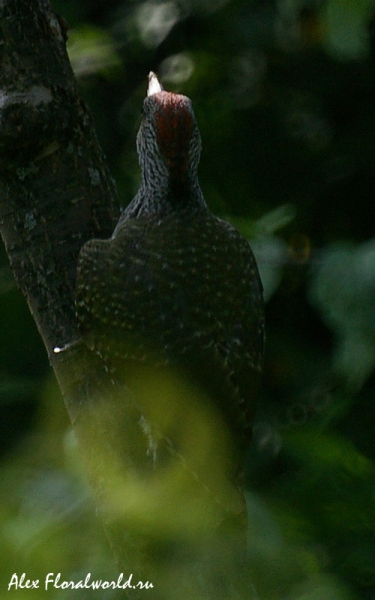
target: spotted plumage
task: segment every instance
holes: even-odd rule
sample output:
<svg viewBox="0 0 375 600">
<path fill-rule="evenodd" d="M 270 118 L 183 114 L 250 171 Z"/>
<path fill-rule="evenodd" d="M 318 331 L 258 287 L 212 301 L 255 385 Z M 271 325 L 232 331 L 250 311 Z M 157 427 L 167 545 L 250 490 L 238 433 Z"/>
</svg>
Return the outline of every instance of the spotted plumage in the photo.
<svg viewBox="0 0 375 600">
<path fill-rule="evenodd" d="M 208 210 L 198 183 L 197 170 L 200 153 L 200 138 L 190 100 L 184 96 L 165 92 L 151 74 L 149 88 L 151 92 L 144 102 L 144 114 L 137 140 L 143 182 L 134 200 L 124 212 L 110 240 L 90 240 L 81 251 L 78 268 L 76 306 L 82 337 L 88 347 L 102 355 L 114 373 L 120 373 L 124 365 L 149 364 L 161 369 L 167 366 L 174 368 L 203 389 L 221 413 L 237 441 L 243 443 L 249 439 L 263 359 L 264 333 L 262 288 L 254 258 L 248 243 L 232 226 L 215 216 Z"/>
</svg>

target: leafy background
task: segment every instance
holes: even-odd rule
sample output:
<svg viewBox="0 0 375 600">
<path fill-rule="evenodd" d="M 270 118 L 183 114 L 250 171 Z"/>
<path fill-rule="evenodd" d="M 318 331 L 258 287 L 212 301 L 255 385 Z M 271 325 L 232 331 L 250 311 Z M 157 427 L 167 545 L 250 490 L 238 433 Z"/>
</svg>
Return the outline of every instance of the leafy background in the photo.
<svg viewBox="0 0 375 600">
<path fill-rule="evenodd" d="M 131 199 L 140 179 L 134 143 L 149 70 L 158 72 L 166 88 L 192 97 L 203 140 L 200 181 L 211 210 L 233 222 L 250 239 L 259 262 L 267 300 L 267 356 L 263 392 L 248 461 L 249 548 L 255 598 L 308 600 L 375 599 L 375 449 L 374 440 L 375 406 L 375 2 L 368 0 L 132 0 L 54 0 L 54 7 L 70 24 L 68 51 L 83 94 L 91 111 L 124 207 Z M 117 576 L 109 550 L 95 516 L 73 436 L 41 342 L 24 301 L 14 285 L 3 250 L 0 274 L 0 429 L 1 475 L 0 484 L 1 598 L 69 598 L 73 592 L 6 589 L 12 573 L 26 572 L 28 577 L 42 580 L 49 571 L 77 580 L 89 572 L 108 580 Z M 90 598 L 90 592 L 74 592 L 74 598 Z"/>
</svg>

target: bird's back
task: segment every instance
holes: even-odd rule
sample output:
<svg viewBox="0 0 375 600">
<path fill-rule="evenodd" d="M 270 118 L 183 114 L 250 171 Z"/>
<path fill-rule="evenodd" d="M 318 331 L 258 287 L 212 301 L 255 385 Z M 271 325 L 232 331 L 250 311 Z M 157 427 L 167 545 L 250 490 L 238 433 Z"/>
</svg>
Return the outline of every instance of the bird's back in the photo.
<svg viewBox="0 0 375 600">
<path fill-rule="evenodd" d="M 89 347 L 101 354 L 114 372 L 120 372 L 124 364 L 147 364 L 159 367 L 166 365 L 177 369 L 207 394 L 218 407 L 236 438 L 249 438 L 258 389 L 264 349 L 264 328 L 262 288 L 254 258 L 248 243 L 232 226 L 216 217 L 204 207 L 163 213 L 153 213 L 127 220 L 111 240 L 91 240 L 82 249 L 79 262 L 77 284 L 77 309 L 83 338 Z"/>
</svg>

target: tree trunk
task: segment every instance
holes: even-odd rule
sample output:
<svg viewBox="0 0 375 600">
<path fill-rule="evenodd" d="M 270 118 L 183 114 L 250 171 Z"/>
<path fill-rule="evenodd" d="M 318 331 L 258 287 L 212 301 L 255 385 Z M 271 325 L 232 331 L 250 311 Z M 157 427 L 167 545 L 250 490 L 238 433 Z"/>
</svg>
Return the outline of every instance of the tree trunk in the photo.
<svg viewBox="0 0 375 600">
<path fill-rule="evenodd" d="M 65 49 L 65 25 L 52 10 L 47 0 L 0 0 L 1 51 L 0 56 L 1 87 L 0 98 L 0 229 L 17 283 L 25 296 L 45 345 L 80 445 L 97 505 L 125 580 L 133 573 L 133 584 L 140 580 L 153 582 L 155 589 L 147 591 L 127 590 L 132 598 L 146 593 L 149 598 L 228 598 L 248 595 L 243 570 L 243 547 L 238 538 L 243 531 L 243 505 L 234 486 L 220 486 L 221 502 L 206 493 L 206 486 L 195 480 L 194 472 L 185 468 L 183 490 L 189 489 L 189 500 L 198 498 L 199 510 L 188 520 L 185 516 L 192 503 L 184 505 L 185 493 L 166 484 L 167 501 L 152 498 L 160 488 L 160 471 L 156 470 L 149 452 L 140 411 L 126 390 L 117 388 L 99 357 L 87 350 L 79 340 L 74 304 L 74 293 L 77 257 L 81 247 L 88 239 L 110 237 L 118 217 L 116 190 L 97 140 L 89 111 L 80 97 Z M 167 534 L 170 514 L 179 503 L 181 508 Z M 53 348 L 71 344 L 64 352 L 55 353 Z M 146 508 L 143 512 L 136 507 L 143 504 Z"/>
</svg>

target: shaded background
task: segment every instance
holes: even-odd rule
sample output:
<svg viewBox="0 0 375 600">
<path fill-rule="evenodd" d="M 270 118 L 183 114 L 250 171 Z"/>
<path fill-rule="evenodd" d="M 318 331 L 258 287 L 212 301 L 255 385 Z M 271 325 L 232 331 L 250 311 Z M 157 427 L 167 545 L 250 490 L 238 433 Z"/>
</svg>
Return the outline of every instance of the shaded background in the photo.
<svg viewBox="0 0 375 600">
<path fill-rule="evenodd" d="M 231 221 L 249 238 L 259 261 L 267 302 L 267 356 L 262 399 L 248 460 L 248 493 L 250 554 L 254 578 L 254 598 L 375 599 L 375 481 L 374 470 L 375 378 L 375 2 L 367 0 L 245 0 L 182 0 L 178 1 L 54 0 L 54 9 L 69 22 L 69 54 L 83 94 L 92 111 L 99 137 L 118 187 L 123 207 L 131 200 L 140 182 L 135 143 L 148 71 L 156 70 L 166 88 L 192 97 L 203 141 L 200 178 L 206 201 L 215 213 Z M 5 558 L 0 587 L 5 592 L 11 573 L 29 571 L 32 578 L 59 571 L 76 578 L 90 571 L 109 579 L 115 568 L 90 504 L 72 434 L 40 340 L 22 296 L 16 291 L 2 250 L 0 277 L 0 446 L 2 465 L 0 492 L 1 543 Z M 48 597 L 69 598 L 63 591 L 51 590 Z"/>
</svg>

